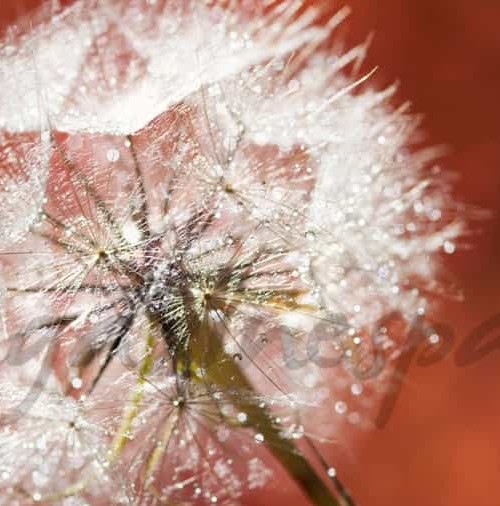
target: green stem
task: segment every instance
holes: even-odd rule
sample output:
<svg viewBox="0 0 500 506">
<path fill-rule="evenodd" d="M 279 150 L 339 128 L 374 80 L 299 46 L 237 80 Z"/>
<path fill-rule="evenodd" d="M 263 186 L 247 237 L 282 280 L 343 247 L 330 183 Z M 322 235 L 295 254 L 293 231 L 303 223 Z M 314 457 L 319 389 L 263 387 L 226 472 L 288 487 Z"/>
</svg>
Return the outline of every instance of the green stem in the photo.
<svg viewBox="0 0 500 506">
<path fill-rule="evenodd" d="M 251 426 L 254 431 L 262 436 L 262 442 L 272 454 L 282 465 L 315 506 L 343 506 L 334 496 L 329 488 L 316 471 L 296 446 L 284 436 L 280 427 L 276 422 L 267 408 L 258 402 L 255 390 L 250 382 L 234 359 L 224 351 L 222 343 L 219 337 L 208 325 L 199 324 L 198 331 L 190 333 L 190 343 L 188 353 L 191 369 L 198 364 L 203 364 L 203 375 L 200 379 L 206 383 L 208 387 L 226 392 L 233 406 L 247 415 L 247 425 Z M 185 365 L 181 365 L 180 369 L 185 369 Z M 177 357 L 183 362 L 183 357 Z M 207 360 L 209 354 L 211 360 Z"/>
</svg>

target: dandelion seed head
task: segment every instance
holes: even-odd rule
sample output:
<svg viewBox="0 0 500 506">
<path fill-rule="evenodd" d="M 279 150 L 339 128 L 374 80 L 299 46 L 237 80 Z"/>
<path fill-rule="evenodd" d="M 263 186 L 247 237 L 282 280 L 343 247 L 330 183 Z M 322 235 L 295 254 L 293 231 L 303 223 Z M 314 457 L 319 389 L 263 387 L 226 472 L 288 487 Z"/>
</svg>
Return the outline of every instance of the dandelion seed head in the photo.
<svg viewBox="0 0 500 506">
<path fill-rule="evenodd" d="M 126 489 L 123 483 L 112 485 L 109 479 L 110 470 L 104 461 L 105 436 L 100 427 L 84 417 L 84 411 L 80 405 L 70 399 L 65 399 L 56 393 L 30 391 L 36 400 L 28 408 L 23 408 L 21 401 L 26 398 L 27 392 L 20 383 L 13 385 L 3 381 L 2 403 L 3 421 L 0 428 L 2 480 L 0 482 L 1 497 L 0 504 L 16 504 L 30 497 L 34 502 L 48 502 L 61 501 L 71 489 L 82 490 L 81 500 L 94 501 L 105 490 L 112 491 L 118 501 L 123 501 L 126 496 L 122 494 Z M 85 491 L 80 487 L 84 481 L 89 479 L 93 481 L 93 487 Z"/>
<path fill-rule="evenodd" d="M 370 88 L 370 74 L 355 82 L 345 71 L 362 57 L 364 47 L 333 55 L 327 39 L 347 13 L 342 9 L 324 24 L 321 11 L 290 0 L 254 9 L 212 2 L 90 0 L 41 16 L 30 31 L 14 30 L 0 49 L 2 88 L 12 99 L 1 105 L 0 191 L 1 355 L 0 378 L 21 384 L 0 397 L 0 410 L 19 405 L 29 407 L 23 420 L 0 428 L 7 459 L 0 469 L 0 490 L 14 482 L 5 505 L 29 496 L 35 502 L 63 499 L 72 505 L 104 494 L 117 503 L 159 504 L 163 502 L 236 504 L 246 490 L 264 486 L 271 474 L 260 454 L 266 449 L 287 467 L 290 459 L 303 458 L 296 443 L 313 435 L 328 441 L 345 421 L 360 427 L 373 387 L 363 380 L 379 375 L 380 358 L 390 362 L 401 350 L 390 326 L 379 328 L 384 316 L 396 312 L 406 321 L 425 310 L 423 293 L 436 288 L 436 254 L 454 254 L 463 225 L 455 218 L 446 185 L 434 167 L 439 151 L 419 149 L 417 121 L 403 108 L 392 108 L 393 87 L 381 91 Z M 301 483 L 316 477 L 314 470 L 301 462 Z M 118 466 L 128 486 L 112 477 Z M 39 393 L 35 401 L 29 393 L 31 386 Z M 23 459 L 11 458 L 18 447 Z"/>
</svg>

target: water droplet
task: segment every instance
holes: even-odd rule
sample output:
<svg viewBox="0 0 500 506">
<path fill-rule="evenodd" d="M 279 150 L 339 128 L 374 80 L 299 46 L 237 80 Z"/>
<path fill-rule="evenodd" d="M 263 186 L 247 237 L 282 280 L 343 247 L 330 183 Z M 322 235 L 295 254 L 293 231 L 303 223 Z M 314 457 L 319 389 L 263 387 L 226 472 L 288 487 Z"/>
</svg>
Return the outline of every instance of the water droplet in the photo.
<svg viewBox="0 0 500 506">
<path fill-rule="evenodd" d="M 180 397 L 173 401 L 173 406 L 176 407 L 182 407 L 185 403 L 185 402 L 184 398 Z"/>
<path fill-rule="evenodd" d="M 311 242 L 315 241 L 316 237 L 316 233 L 314 231 L 308 230 L 310 231 L 306 231 L 305 236 L 306 240 L 310 241 Z"/>
<path fill-rule="evenodd" d="M 113 163 L 118 161 L 120 157 L 120 154 L 118 150 L 114 149 L 109 149 L 106 154 L 106 157 L 108 161 Z"/>
<path fill-rule="evenodd" d="M 347 410 L 347 404 L 343 401 L 337 401 L 335 404 L 335 411 L 339 414 L 344 414 Z"/>
<path fill-rule="evenodd" d="M 327 469 L 327 474 L 330 478 L 334 478 L 336 476 L 336 472 L 335 468 L 331 467 Z"/>
<path fill-rule="evenodd" d="M 241 412 L 237 414 L 237 419 L 239 423 L 244 423 L 246 422 L 248 418 L 246 413 L 242 412 Z"/>
<path fill-rule="evenodd" d="M 260 433 L 256 433 L 254 437 L 255 441 L 259 442 L 260 443 L 264 442 L 264 435 Z"/>
<path fill-rule="evenodd" d="M 304 436 L 305 432 L 304 426 L 302 425 L 298 425 L 296 426 L 295 426 L 293 431 L 292 432 L 292 438 L 295 439 L 300 439 Z"/>
<path fill-rule="evenodd" d="M 236 353 L 233 355 L 233 359 L 237 361 L 241 361 L 243 358 L 242 354 L 240 353 Z"/>
<path fill-rule="evenodd" d="M 433 221 L 437 221 L 441 218 L 442 214 L 440 210 L 438 209 L 432 209 L 429 214 L 429 218 Z"/>
<path fill-rule="evenodd" d="M 443 250 L 444 248 L 445 253 L 449 254 L 453 254 L 455 252 L 456 248 L 455 244 L 453 242 L 449 241 L 445 241 L 443 245 Z"/>
<path fill-rule="evenodd" d="M 362 385 L 358 383 L 355 383 L 351 385 L 351 393 L 356 396 L 360 395 L 362 393 L 363 389 Z"/>
<path fill-rule="evenodd" d="M 71 384 L 74 389 L 79 389 L 81 388 L 83 383 L 81 378 L 77 377 L 75 377 L 71 380 Z"/>
<path fill-rule="evenodd" d="M 440 337 L 438 334 L 434 333 L 433 334 L 429 336 L 428 341 L 429 339 L 430 344 L 435 345 L 437 345 L 440 341 Z"/>
</svg>

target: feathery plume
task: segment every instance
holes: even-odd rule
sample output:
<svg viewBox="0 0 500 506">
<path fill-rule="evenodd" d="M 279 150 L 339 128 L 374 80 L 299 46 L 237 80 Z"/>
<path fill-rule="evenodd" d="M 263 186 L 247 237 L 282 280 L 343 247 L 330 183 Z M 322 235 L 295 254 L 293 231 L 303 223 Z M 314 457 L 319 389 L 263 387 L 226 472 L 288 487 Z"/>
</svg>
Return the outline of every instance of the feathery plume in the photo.
<svg viewBox="0 0 500 506">
<path fill-rule="evenodd" d="M 389 104 L 394 88 L 377 92 L 368 87 L 370 74 L 353 80 L 349 72 L 364 57 L 364 45 L 339 55 L 332 52 L 330 35 L 347 14 L 346 9 L 333 12 L 295 0 L 266 2 L 147 0 L 81 0 L 66 8 L 41 10 L 29 32 L 13 27 L 0 49 L 0 78 L 4 92 L 0 107 L 1 384 L 8 393 L 0 396 L 0 489 L 8 504 L 51 503 L 74 505 L 127 504 L 237 504 L 247 489 L 264 486 L 272 472 L 266 462 L 271 454 L 315 505 L 351 506 L 354 502 L 317 446 L 338 435 L 331 415 L 347 413 L 342 388 L 358 397 L 399 349 L 389 336 L 369 337 L 384 316 L 396 310 L 408 318 L 423 312 L 425 290 L 432 290 L 438 251 L 453 252 L 461 227 L 452 214 L 446 187 L 435 168 L 436 151 L 418 149 L 418 120 Z M 349 420 L 356 424 L 361 415 L 352 411 Z"/>
</svg>

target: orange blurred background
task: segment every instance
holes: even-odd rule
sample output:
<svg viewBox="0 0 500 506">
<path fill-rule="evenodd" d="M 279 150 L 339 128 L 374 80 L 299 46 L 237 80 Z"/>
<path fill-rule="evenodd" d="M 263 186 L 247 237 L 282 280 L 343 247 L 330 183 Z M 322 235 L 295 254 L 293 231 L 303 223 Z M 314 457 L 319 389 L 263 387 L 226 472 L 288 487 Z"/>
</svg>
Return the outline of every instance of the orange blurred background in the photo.
<svg viewBox="0 0 500 506">
<path fill-rule="evenodd" d="M 415 111 L 425 114 L 424 126 L 431 142 L 449 145 L 453 153 L 444 163 L 458 178 L 455 186 L 457 198 L 493 211 L 492 218 L 481 224 L 481 232 L 469 238 L 471 248 L 446 261 L 445 266 L 463 291 L 463 303 L 444 301 L 436 318 L 454 328 L 455 344 L 450 354 L 442 361 L 427 368 L 412 365 L 390 421 L 384 429 L 371 434 L 357 453 L 358 464 L 345 466 L 343 470 L 361 505 L 372 506 L 500 506 L 500 324 L 481 343 L 497 341 L 496 349 L 481 359 L 460 368 L 456 363 L 456 352 L 472 330 L 482 322 L 500 313 L 500 2 L 488 0 L 353 0 L 351 37 L 360 38 L 372 29 L 376 33 L 368 58 L 368 65 L 378 64 L 387 82 L 397 79 L 401 82 L 401 96 L 411 100 Z"/>
<path fill-rule="evenodd" d="M 461 200 L 493 211 L 492 217 L 484 221 L 468 239 L 469 248 L 445 259 L 445 267 L 464 294 L 463 302 L 443 300 L 435 318 L 453 328 L 455 337 L 453 349 L 443 360 L 429 367 L 422 367 L 412 363 L 391 417 L 385 427 L 359 436 L 356 445 L 337 455 L 331 450 L 335 463 L 360 506 L 499 506 L 500 499 L 500 325 L 490 331 L 483 341 L 498 342 L 483 358 L 465 366 L 457 366 L 456 353 L 467 335 L 482 322 L 500 313 L 500 157 L 500 2 L 496 0 L 350 0 L 353 12 L 349 22 L 349 40 L 354 43 L 362 42 L 372 30 L 375 35 L 365 67 L 380 66 L 377 78 L 384 85 L 399 79 L 401 84 L 399 98 L 412 100 L 414 110 L 425 115 L 424 125 L 431 144 L 447 144 L 453 152 L 444 162 L 450 173 L 456 174 L 455 195 Z M 303 503 L 295 491 L 278 483 L 272 487 L 272 494 L 250 497 L 246 504 L 278 505 Z M 12 22 L 17 15 L 38 4 L 41 0 L 2 0 L 0 7 L 0 29 Z"/>
</svg>

